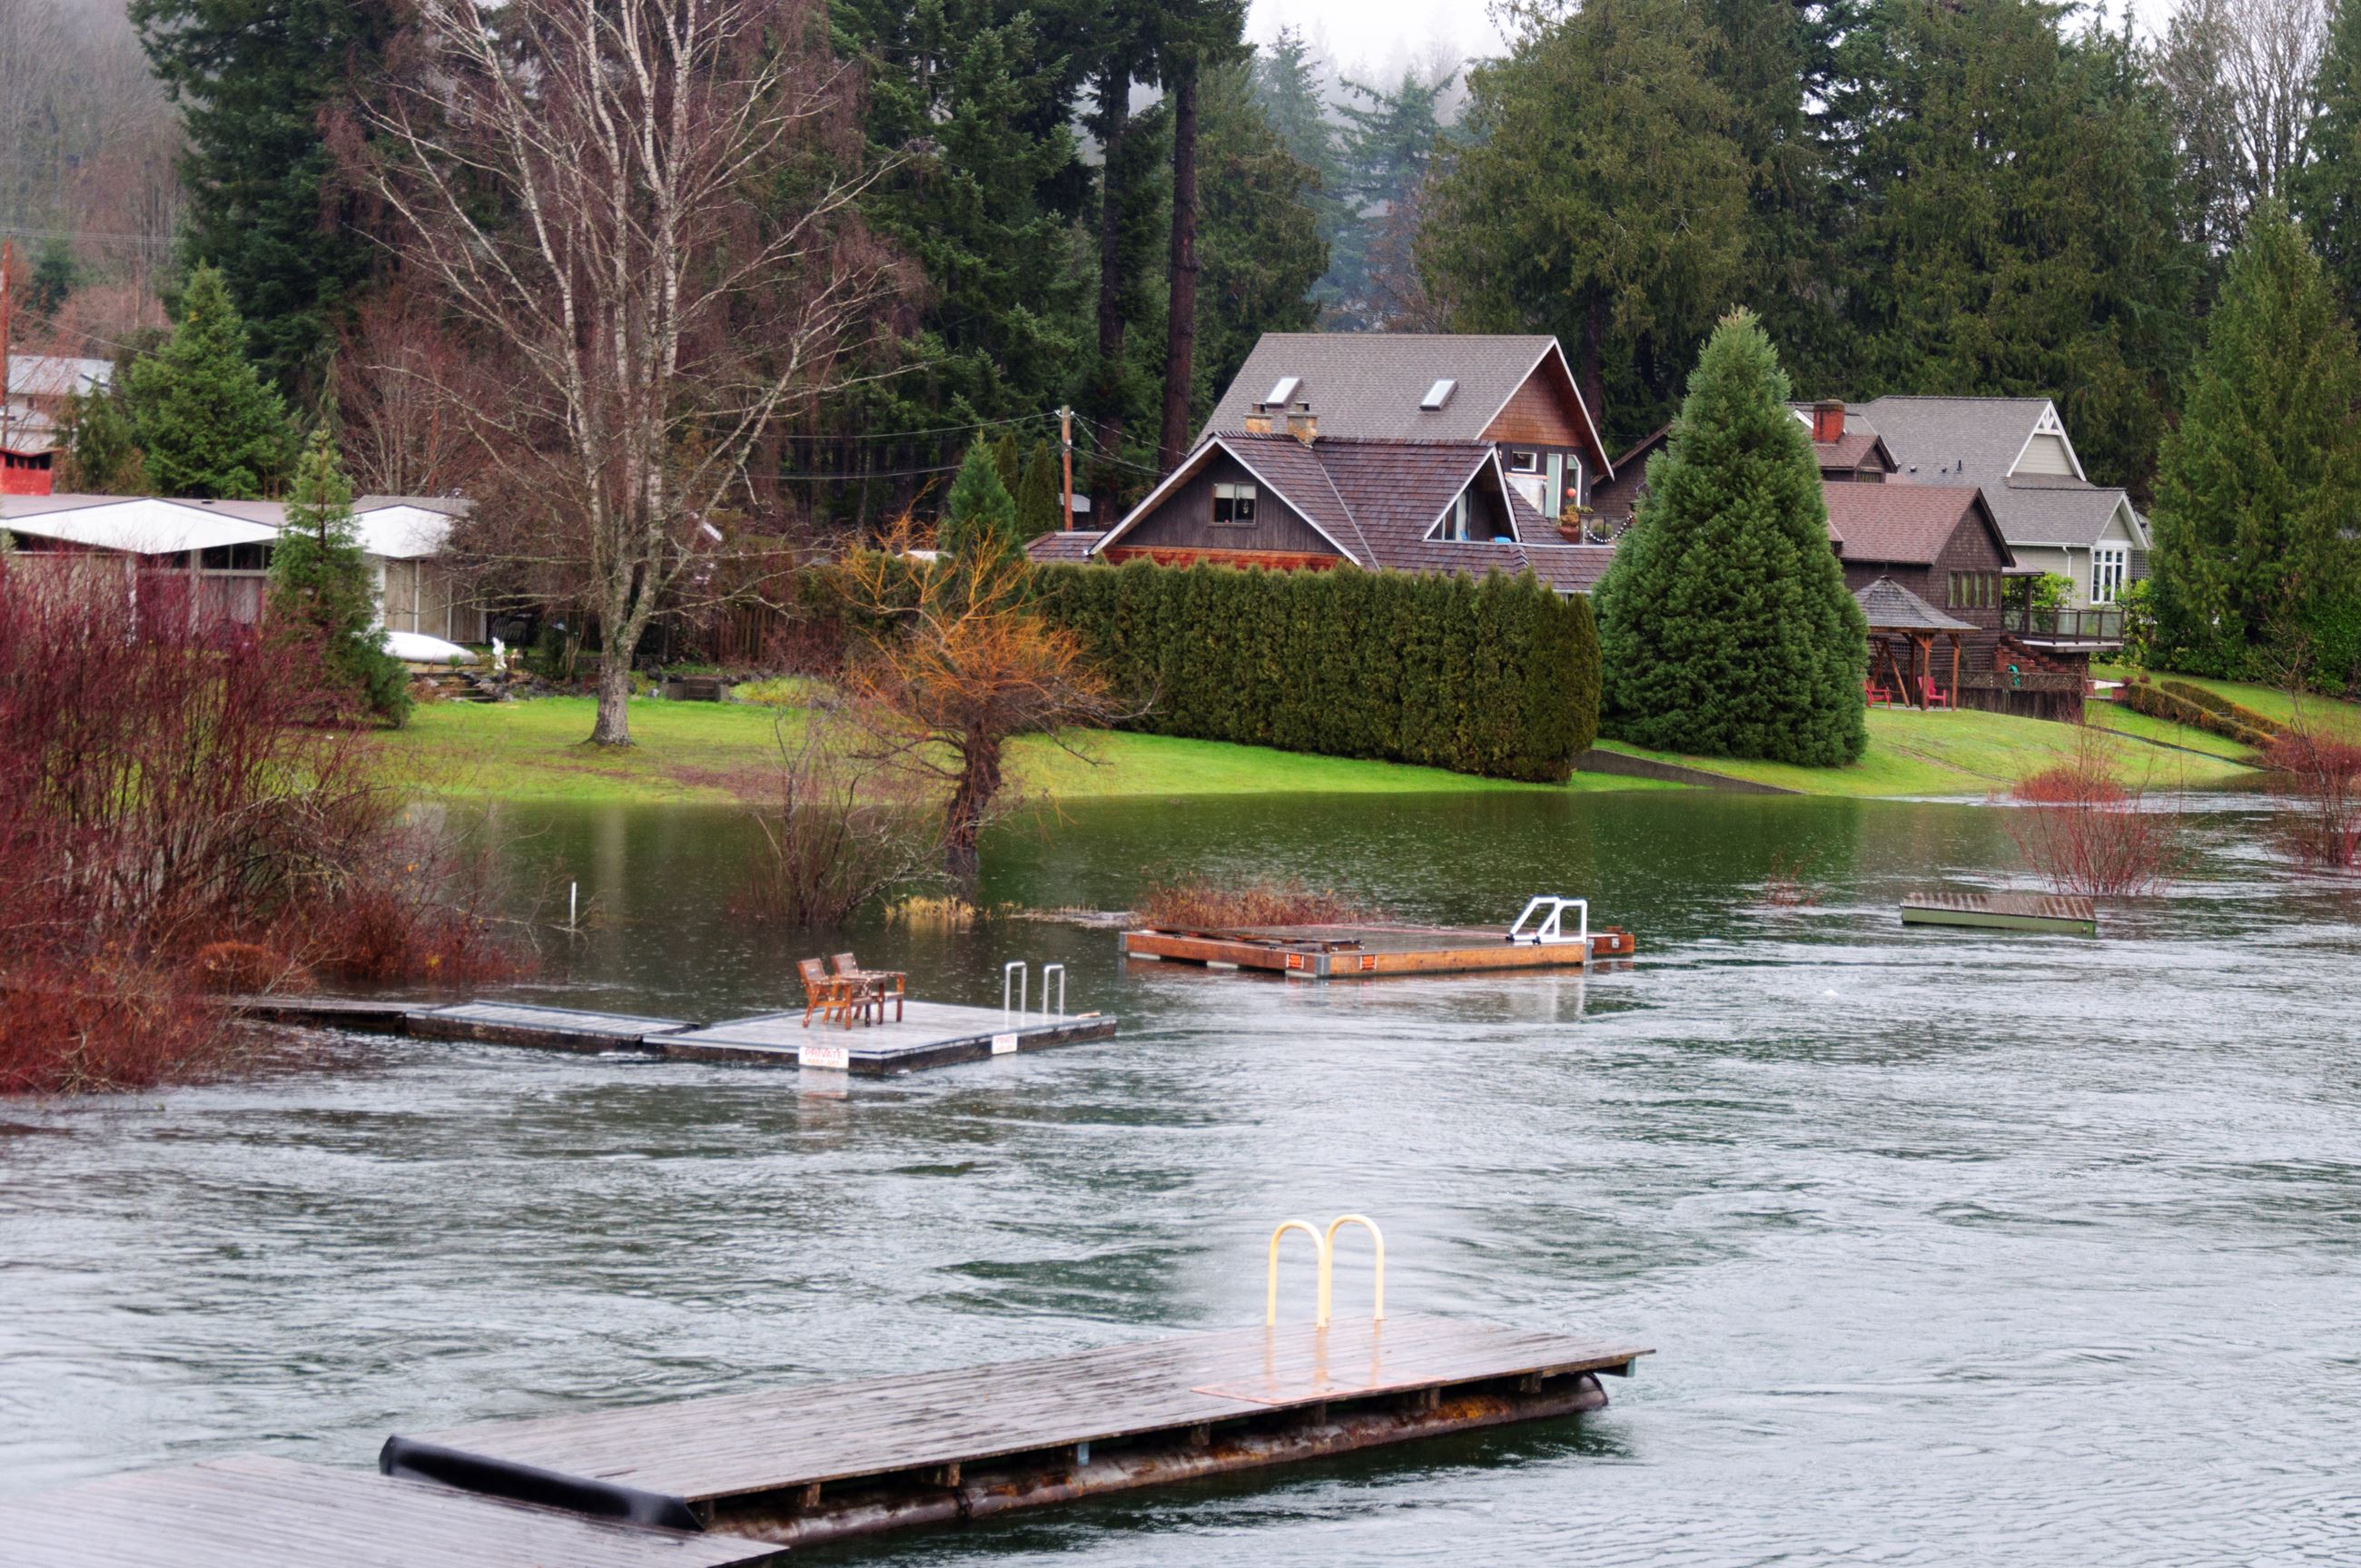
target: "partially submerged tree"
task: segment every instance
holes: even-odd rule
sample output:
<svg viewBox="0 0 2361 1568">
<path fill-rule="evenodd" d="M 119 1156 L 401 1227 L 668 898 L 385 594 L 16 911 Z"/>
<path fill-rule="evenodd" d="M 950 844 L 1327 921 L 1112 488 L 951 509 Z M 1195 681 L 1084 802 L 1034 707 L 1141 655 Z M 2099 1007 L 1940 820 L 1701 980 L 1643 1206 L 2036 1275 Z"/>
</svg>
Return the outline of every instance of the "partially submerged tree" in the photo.
<svg viewBox="0 0 2361 1568">
<path fill-rule="evenodd" d="M 1666 449 L 1650 462 L 1647 495 L 1596 594 L 1603 655 L 1608 732 L 1647 748 L 1830 767 L 1857 761 L 1867 744 L 1861 682 L 1868 659 L 1866 624 L 1828 543 L 1826 506 L 1807 433 L 1787 407 L 1789 385 L 1769 341 L 1749 312 L 1728 315 L 1707 343 Z"/>
<path fill-rule="evenodd" d="M 421 11 L 412 70 L 373 113 L 385 157 L 376 181 L 405 228 L 407 269 L 462 326 L 479 376 L 503 394 L 462 402 L 477 439 L 512 474 L 499 514 L 509 533 L 484 541 L 480 554 L 595 614 L 601 640 L 593 742 L 626 746 L 631 663 L 653 617 L 711 583 L 723 539 L 714 516 L 747 487 L 749 461 L 773 426 L 828 388 L 839 357 L 874 304 L 883 274 L 862 243 L 851 207 L 867 182 L 851 115 L 855 66 L 831 56 L 814 0 L 453 0 Z"/>
<path fill-rule="evenodd" d="M 862 734 L 893 766 L 944 790 L 944 870 L 964 891 L 972 889 L 979 869 L 978 843 L 984 826 L 1010 805 L 1005 771 L 1005 747 L 1016 736 L 1104 723 L 1115 715 L 1104 681 L 1086 664 L 1079 638 L 1047 622 L 1026 603 L 1030 568 L 1020 552 L 996 547 L 990 534 L 928 565 L 909 557 L 917 534 L 906 518 L 890 531 L 878 550 L 855 553 L 836 569 L 847 609 L 873 633 L 849 660 L 842 685 Z"/>
<path fill-rule="evenodd" d="M 329 433 L 324 428 L 315 432 L 298 465 L 281 537 L 272 554 L 267 605 L 273 630 L 320 663 L 325 691 L 398 726 L 407 719 L 411 707 L 406 672 L 385 646 L 376 584 L 358 542 L 351 504 L 352 491 Z"/>
</svg>

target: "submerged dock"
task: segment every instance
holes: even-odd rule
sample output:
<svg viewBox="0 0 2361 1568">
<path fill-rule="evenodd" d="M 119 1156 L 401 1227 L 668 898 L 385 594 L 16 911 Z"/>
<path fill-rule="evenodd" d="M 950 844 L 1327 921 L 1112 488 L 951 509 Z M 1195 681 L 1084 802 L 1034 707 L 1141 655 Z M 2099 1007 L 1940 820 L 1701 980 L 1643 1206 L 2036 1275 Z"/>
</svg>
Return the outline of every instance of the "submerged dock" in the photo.
<svg viewBox="0 0 2361 1568">
<path fill-rule="evenodd" d="M 2018 893 L 1971 893 L 1945 891 L 1914 894 L 1902 901 L 1901 916 L 1904 925 L 1929 925 L 2091 936 L 2098 934 L 2094 901 L 2082 896 Z"/>
<path fill-rule="evenodd" d="M 1648 1349 L 1433 1316 L 1194 1334 L 994 1365 L 467 1427 L 388 1441 L 379 1462 L 387 1475 L 431 1480 L 491 1496 L 793 1546 L 936 1524 L 1513 1422 L 1564 1417 L 1606 1405 L 1599 1375 L 1628 1376 Z"/>
<path fill-rule="evenodd" d="M 1312 979 L 1582 968 L 1598 959 L 1631 957 L 1636 945 L 1630 933 L 1612 927 L 1587 932 L 1585 939 L 1540 943 L 1510 941 L 1499 928 L 1377 924 L 1368 925 L 1242 927 L 1218 929 L 1133 929 L 1123 934 L 1123 951 L 1128 959 L 1198 963 L 1212 968 L 1264 970 Z"/>
<path fill-rule="evenodd" d="M 841 1071 L 862 1076 L 887 1076 L 1112 1036 L 1119 1025 L 1112 1014 L 1028 1013 L 908 1000 L 899 1018 L 847 1027 L 815 1017 L 807 1028 L 801 1008 L 701 1025 L 683 1020 L 491 1001 L 441 1005 L 421 1001 L 254 996 L 233 1003 L 240 1014 L 274 1022 L 400 1034 L 424 1039 L 477 1042 L 652 1059 Z"/>
</svg>

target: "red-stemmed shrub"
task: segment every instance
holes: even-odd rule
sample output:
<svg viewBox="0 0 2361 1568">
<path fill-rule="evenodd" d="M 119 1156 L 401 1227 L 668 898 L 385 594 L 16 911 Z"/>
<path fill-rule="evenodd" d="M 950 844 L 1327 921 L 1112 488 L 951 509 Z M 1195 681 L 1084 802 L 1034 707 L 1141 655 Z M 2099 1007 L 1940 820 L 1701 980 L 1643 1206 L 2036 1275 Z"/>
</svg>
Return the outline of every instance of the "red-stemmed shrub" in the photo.
<svg viewBox="0 0 2361 1568">
<path fill-rule="evenodd" d="M 2156 892 L 2169 881 L 2183 856 L 2180 824 L 2172 812 L 2147 809 L 2143 790 L 2125 782 L 2107 751 L 2102 731 L 2084 726 L 2068 760 L 2019 780 L 2010 793 L 2026 806 L 2005 815 L 2006 828 L 2025 859 L 2058 893 L 2093 896 L 2125 896 Z"/>
<path fill-rule="evenodd" d="M 2283 818 L 2282 837 L 2292 855 L 2305 863 L 2323 868 L 2352 869 L 2361 866 L 2361 744 L 2314 727 L 2298 727 L 2284 732 L 2264 755 L 2278 788 L 2291 808 Z"/>
<path fill-rule="evenodd" d="M 321 711 L 314 663 L 210 611 L 180 573 L 128 574 L 119 558 L 0 556 L 0 1090 L 33 1091 L 134 1086 L 208 1069 L 225 1056 L 229 1026 L 203 992 L 297 983 L 349 943 L 348 916 L 401 895 L 392 867 L 423 864 L 400 828 L 401 801 L 375 780 L 363 737 L 302 721 Z M 477 915 L 412 901 L 402 905 L 418 934 L 401 943 L 375 935 L 373 948 L 412 955 L 445 950 L 449 923 L 490 929 Z M 419 978 L 435 968 L 405 961 L 381 968 L 381 978 Z"/>
</svg>

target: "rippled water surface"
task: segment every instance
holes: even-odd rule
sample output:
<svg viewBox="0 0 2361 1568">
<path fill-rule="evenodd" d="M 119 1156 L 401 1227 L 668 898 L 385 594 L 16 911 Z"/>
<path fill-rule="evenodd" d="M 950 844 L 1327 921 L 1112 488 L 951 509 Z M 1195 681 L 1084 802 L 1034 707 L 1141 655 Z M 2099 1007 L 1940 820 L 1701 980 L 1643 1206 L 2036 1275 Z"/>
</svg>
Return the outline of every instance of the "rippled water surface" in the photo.
<svg viewBox="0 0 2361 1568">
<path fill-rule="evenodd" d="M 1142 964 L 1126 972 L 1106 933 L 1005 923 L 963 937 L 854 932 L 863 954 L 912 969 L 925 995 L 994 1003 L 1004 959 L 1069 962 L 1078 1005 L 1123 1014 L 1116 1040 L 816 1094 L 787 1074 L 356 1037 L 336 1069 L 156 1095 L 0 1112 L 0 1494 L 248 1449 L 365 1465 L 389 1431 L 830 1376 L 891 1373 L 1255 1321 L 1264 1234 L 1278 1217 L 1367 1211 L 1387 1226 L 1391 1306 L 1635 1338 L 1660 1349 L 1599 1416 L 811 1555 L 911 1563 L 2257 1563 L 2361 1559 L 2361 931 L 2352 896 L 2276 866 L 2235 805 L 2199 817 L 2193 880 L 2176 899 L 2111 915 L 2102 939 L 1903 931 L 1894 903 L 1913 884 L 2004 876 L 2015 857 L 1993 808 L 1656 795 L 1178 802 L 1085 809 L 992 846 L 988 898 L 1119 906 L 1147 869 L 1236 865 L 1350 885 L 1410 916 L 1499 920 L 1533 890 L 1584 892 L 1642 938 L 1642 962 L 1593 979 L 1482 977 L 1316 986 Z M 520 889 L 584 886 L 591 928 L 555 944 L 532 995 L 709 1018 L 785 1003 L 802 942 L 738 927 L 723 910 L 750 839 L 728 811 L 504 811 L 491 821 Z M 1774 858 L 1807 867 L 1822 901 L 1781 912 L 1760 896 Z M 1348 1259 L 1339 1303 L 1367 1288 Z"/>
</svg>

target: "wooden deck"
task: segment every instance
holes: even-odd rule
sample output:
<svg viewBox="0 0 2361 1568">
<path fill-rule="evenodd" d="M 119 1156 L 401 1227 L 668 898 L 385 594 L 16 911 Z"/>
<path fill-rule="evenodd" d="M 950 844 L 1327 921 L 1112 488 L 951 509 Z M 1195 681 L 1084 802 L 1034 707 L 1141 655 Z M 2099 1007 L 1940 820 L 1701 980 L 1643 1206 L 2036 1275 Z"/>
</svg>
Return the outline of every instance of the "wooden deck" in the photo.
<svg viewBox="0 0 2361 1568">
<path fill-rule="evenodd" d="M 255 996 L 231 999 L 242 1014 L 280 1022 L 396 1032 L 430 1039 L 474 1041 L 590 1053 L 626 1053 L 664 1059 L 841 1070 L 862 1076 L 886 1076 L 1114 1036 L 1118 1019 L 1093 1012 L 1052 1018 L 1036 1013 L 1013 1020 L 996 1009 L 906 1000 L 901 1018 L 845 1028 L 815 1018 L 807 1029 L 802 1008 L 700 1025 L 682 1020 L 485 1001 L 449 1005 L 363 999 Z"/>
<path fill-rule="evenodd" d="M 667 1058 L 771 1066 L 828 1068 L 866 1076 L 885 1076 L 1113 1036 L 1118 1020 L 1096 1013 L 1055 1019 L 1033 1014 L 1014 1021 L 997 1010 L 909 1000 L 897 1021 L 889 1010 L 885 1022 L 844 1028 L 816 1018 L 806 1028 L 802 1008 L 729 1021 L 651 1041 Z"/>
<path fill-rule="evenodd" d="M 1901 916 L 1904 925 L 1934 925 L 2096 936 L 2097 921 L 2093 900 L 2082 896 L 2011 893 L 1931 892 L 1911 895 L 1902 902 Z"/>
<path fill-rule="evenodd" d="M 1200 963 L 1212 967 L 1273 971 L 1307 978 L 1348 978 L 1532 969 L 1584 968 L 1591 960 L 1631 956 L 1636 945 L 1629 934 L 1612 927 L 1591 931 L 1588 949 L 1575 942 L 1543 945 L 1508 942 L 1500 928 L 1399 925 L 1246 927 L 1224 929 L 1137 929 L 1124 933 L 1123 948 L 1126 958 Z"/>
<path fill-rule="evenodd" d="M 388 1442 L 382 1462 L 391 1474 L 434 1475 L 510 1496 L 536 1496 L 554 1480 L 623 1488 L 668 1507 L 675 1501 L 714 1530 L 793 1544 L 984 1514 L 1507 1422 L 1567 1415 L 1605 1404 L 1597 1374 L 1627 1375 L 1647 1349 L 1427 1316 L 1189 1335 L 1017 1363 L 462 1428 Z"/>
<path fill-rule="evenodd" d="M 412 1013 L 405 1020 L 406 1032 L 418 1037 L 475 1041 L 587 1052 L 637 1051 L 657 1054 L 653 1039 L 693 1027 L 687 1021 L 481 1001 Z"/>
<path fill-rule="evenodd" d="M 724 1568 L 784 1561 L 778 1545 L 714 1533 L 693 1534 L 600 1521 L 572 1512 L 499 1499 L 420 1482 L 262 1457 L 240 1456 L 181 1467 L 129 1474 L 0 1503 L 0 1561 L 15 1568 L 515 1568 L 526 1564 L 565 1564 L 566 1568 Z"/>
</svg>

